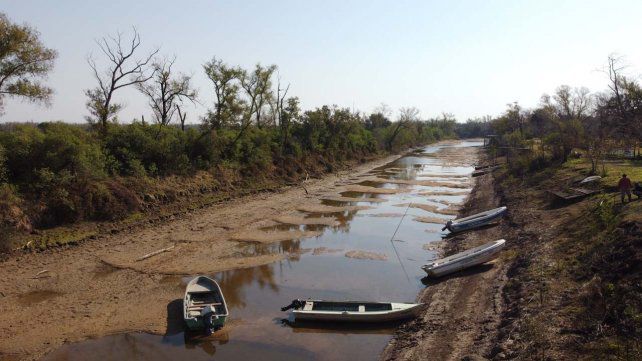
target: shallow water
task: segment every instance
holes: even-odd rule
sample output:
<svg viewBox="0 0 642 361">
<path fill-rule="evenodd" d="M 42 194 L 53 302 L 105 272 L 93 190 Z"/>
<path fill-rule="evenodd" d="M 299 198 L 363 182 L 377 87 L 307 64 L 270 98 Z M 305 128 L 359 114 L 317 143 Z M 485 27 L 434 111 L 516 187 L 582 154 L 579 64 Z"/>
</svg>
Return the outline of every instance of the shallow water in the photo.
<svg viewBox="0 0 642 361">
<path fill-rule="evenodd" d="M 176 288 L 177 299 L 167 306 L 168 329 L 164 336 L 134 333 L 108 336 L 64 346 L 47 356 L 46 360 L 171 360 L 175 359 L 268 360 L 371 360 L 377 357 L 390 339 L 396 325 L 358 327 L 341 325 L 292 324 L 280 308 L 296 298 L 351 299 L 414 302 L 419 290 L 425 287 L 421 281 L 425 274 L 419 267 L 436 254 L 424 249 L 424 245 L 441 240 L 441 225 L 413 221 L 414 216 L 435 217 L 445 221 L 453 217 L 416 208 L 398 205 L 412 203 L 432 204 L 442 210 L 449 206 L 436 201 L 462 202 L 466 195 L 418 195 L 423 191 L 471 191 L 463 188 L 433 187 L 387 183 L 360 182 L 364 185 L 405 190 L 396 194 L 344 192 L 335 196 L 386 199 L 382 203 L 322 201 L 329 206 L 368 205 L 371 209 L 330 214 L 308 213 L 307 217 L 332 217 L 340 221 L 334 226 L 315 225 L 303 226 L 283 224 L 264 228 L 263 231 L 302 230 L 323 230 L 319 237 L 268 244 L 239 244 L 238 255 L 255 255 L 279 252 L 289 254 L 284 261 L 256 267 L 222 272 L 212 275 L 221 284 L 231 315 L 225 328 L 208 338 L 184 334 L 180 299 L 186 283 L 191 277 L 169 276 L 162 278 L 163 286 Z M 462 182 L 460 178 L 448 178 L 454 176 L 470 178 L 473 166 L 449 166 L 437 157 L 419 155 L 414 153 L 371 171 L 379 177 L 410 180 L 435 178 L 447 182 Z M 346 258 L 345 252 L 358 250 L 387 255 L 387 261 Z M 420 154 L 433 154 L 443 147 L 460 147 L 481 146 L 479 142 L 463 142 L 425 147 Z M 323 246 L 333 252 L 313 252 Z M 402 221 L 392 243 L 393 233 Z"/>
</svg>

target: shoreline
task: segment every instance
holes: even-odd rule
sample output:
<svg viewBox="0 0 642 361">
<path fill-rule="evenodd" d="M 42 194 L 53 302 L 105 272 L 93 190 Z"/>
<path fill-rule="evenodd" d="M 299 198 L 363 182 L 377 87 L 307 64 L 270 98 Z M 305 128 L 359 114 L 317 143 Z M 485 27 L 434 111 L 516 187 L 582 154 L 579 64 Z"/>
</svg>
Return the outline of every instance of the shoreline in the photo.
<svg viewBox="0 0 642 361">
<path fill-rule="evenodd" d="M 506 256 L 513 247 L 512 229 L 508 226 L 508 220 L 503 220 L 500 225 L 455 235 L 444 240 L 441 246 L 444 257 L 482 244 L 489 241 L 505 238 L 510 244 L 500 257 L 491 262 L 448 276 L 437 279 L 423 279 L 426 286 L 417 296 L 417 301 L 427 305 L 417 318 L 398 328 L 393 337 L 380 356 L 380 360 L 424 360 L 428 354 L 431 359 L 439 360 L 454 359 L 486 359 L 493 351 L 498 329 L 502 321 L 503 313 L 502 291 L 508 279 L 507 274 L 509 263 Z M 500 206 L 500 197 L 496 191 L 495 180 L 491 174 L 476 179 L 474 188 L 461 209 L 459 215 L 468 215 Z"/>
</svg>

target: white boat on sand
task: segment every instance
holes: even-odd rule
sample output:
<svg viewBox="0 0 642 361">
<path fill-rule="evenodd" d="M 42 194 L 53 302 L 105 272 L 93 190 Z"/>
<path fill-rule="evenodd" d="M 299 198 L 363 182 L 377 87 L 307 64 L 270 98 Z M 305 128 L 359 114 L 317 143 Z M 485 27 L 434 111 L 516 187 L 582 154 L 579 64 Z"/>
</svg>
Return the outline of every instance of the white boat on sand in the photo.
<svg viewBox="0 0 642 361">
<path fill-rule="evenodd" d="M 430 276 L 435 277 L 439 277 L 490 261 L 497 257 L 499 253 L 504 247 L 506 242 L 504 239 L 500 239 L 450 256 L 431 262 L 421 267 Z"/>
<path fill-rule="evenodd" d="M 401 320 L 415 317 L 423 304 L 409 303 L 375 302 L 349 301 L 296 300 L 294 300 L 290 305 L 282 308 L 282 312 L 291 309 L 296 321 L 317 321 L 340 322 L 388 322 Z"/>
<path fill-rule="evenodd" d="M 507 211 L 507 207 L 503 206 L 498 208 L 489 210 L 466 217 L 448 221 L 442 230 L 448 229 L 450 232 L 454 233 L 484 226 L 499 220 Z"/>
</svg>

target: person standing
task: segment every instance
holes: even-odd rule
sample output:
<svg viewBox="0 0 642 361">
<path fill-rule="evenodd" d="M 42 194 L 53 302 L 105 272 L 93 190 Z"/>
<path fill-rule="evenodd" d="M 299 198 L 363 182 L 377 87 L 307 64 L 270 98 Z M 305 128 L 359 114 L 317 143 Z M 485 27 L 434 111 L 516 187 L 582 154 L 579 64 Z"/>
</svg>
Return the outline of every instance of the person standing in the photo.
<svg viewBox="0 0 642 361">
<path fill-rule="evenodd" d="M 625 199 L 625 195 L 628 195 L 628 199 L 630 203 L 632 199 L 631 191 L 632 187 L 632 184 L 630 180 L 627 176 L 626 174 L 623 174 L 621 179 L 619 180 L 618 187 L 619 191 L 620 189 L 621 197 L 621 202 L 624 203 Z"/>
</svg>

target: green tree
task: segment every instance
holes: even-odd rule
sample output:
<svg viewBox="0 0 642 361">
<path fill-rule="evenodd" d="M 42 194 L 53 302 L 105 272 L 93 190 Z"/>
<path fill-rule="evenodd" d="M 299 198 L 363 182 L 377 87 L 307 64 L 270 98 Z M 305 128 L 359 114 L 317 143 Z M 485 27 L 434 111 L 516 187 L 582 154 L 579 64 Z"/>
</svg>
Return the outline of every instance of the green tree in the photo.
<svg viewBox="0 0 642 361">
<path fill-rule="evenodd" d="M 6 96 L 19 98 L 34 102 L 38 102 L 48 104 L 54 90 L 42 84 L 39 80 L 47 76 L 53 67 L 57 55 L 56 51 L 45 47 L 39 39 L 39 33 L 33 28 L 27 25 L 13 24 L 4 13 L 0 13 L 0 113 L 4 107 L 4 100 Z"/>
<path fill-rule="evenodd" d="M 220 129 L 222 126 L 236 123 L 241 115 L 243 110 L 243 104 L 239 96 L 240 85 L 239 80 L 243 71 L 238 67 L 229 66 L 221 60 L 214 57 L 212 60 L 204 64 L 203 68 L 208 78 L 211 80 L 214 87 L 215 101 L 213 109 L 209 110 L 203 121 L 209 129 Z"/>
</svg>

